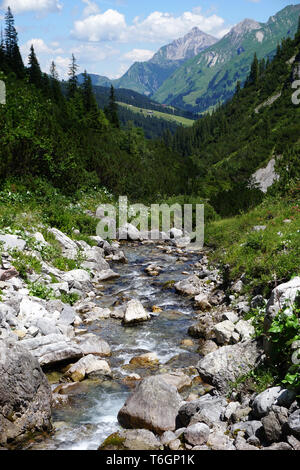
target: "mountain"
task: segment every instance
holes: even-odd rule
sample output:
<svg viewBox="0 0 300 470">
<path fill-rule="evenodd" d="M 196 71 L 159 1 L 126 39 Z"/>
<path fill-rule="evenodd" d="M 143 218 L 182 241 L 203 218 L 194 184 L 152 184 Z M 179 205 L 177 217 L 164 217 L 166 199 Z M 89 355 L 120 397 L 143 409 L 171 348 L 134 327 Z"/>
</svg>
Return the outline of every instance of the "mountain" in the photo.
<svg viewBox="0 0 300 470">
<path fill-rule="evenodd" d="M 247 19 L 237 25 L 225 36 L 218 42 L 207 48 L 195 57 L 186 62 L 167 79 L 153 96 L 156 101 L 200 113 L 204 112 L 222 102 L 227 101 L 233 94 L 238 80 L 244 83 L 250 69 L 255 51 L 259 59 L 272 58 L 276 51 L 277 46 L 284 37 L 293 37 L 297 29 L 300 10 L 300 4 L 289 6 L 270 18 L 267 23 L 259 23 L 251 19 Z"/>
<path fill-rule="evenodd" d="M 98 86 L 108 86 L 112 85 L 116 88 L 130 89 L 148 96 L 152 96 L 169 77 L 186 61 L 192 58 L 208 47 L 217 42 L 217 39 L 212 36 L 202 32 L 199 28 L 195 27 L 186 35 L 182 38 L 178 39 L 163 47 L 154 55 L 152 59 L 146 62 L 135 62 L 121 78 L 115 80 L 111 80 L 106 77 L 95 75 L 91 75 L 93 85 Z"/>
</svg>

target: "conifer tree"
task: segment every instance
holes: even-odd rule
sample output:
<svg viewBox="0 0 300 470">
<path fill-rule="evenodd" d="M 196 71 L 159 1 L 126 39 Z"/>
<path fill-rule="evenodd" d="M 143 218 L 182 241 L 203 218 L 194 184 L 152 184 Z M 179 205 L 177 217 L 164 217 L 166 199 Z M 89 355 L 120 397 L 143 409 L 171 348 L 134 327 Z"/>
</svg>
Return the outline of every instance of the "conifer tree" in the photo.
<svg viewBox="0 0 300 470">
<path fill-rule="evenodd" d="M 69 74 L 68 91 L 68 97 L 70 98 L 74 98 L 78 87 L 78 80 L 77 76 L 78 66 L 74 54 L 72 54 L 71 62 L 69 67 L 69 71 L 68 76 Z"/>
<path fill-rule="evenodd" d="M 10 67 L 20 78 L 24 78 L 25 70 L 22 58 L 20 52 L 18 44 L 18 36 L 17 32 L 15 28 L 14 17 L 9 6 L 5 16 L 5 42 L 4 40 L 5 47 L 5 51 Z"/>
<path fill-rule="evenodd" d="M 60 83 L 59 82 L 59 75 L 57 71 L 56 65 L 54 61 L 51 62 L 50 71 L 50 85 L 52 93 L 53 100 L 57 103 L 61 103 L 63 100 L 63 96 Z"/>
<path fill-rule="evenodd" d="M 256 85 L 258 81 L 259 77 L 259 64 L 256 52 L 254 55 L 254 59 L 252 63 L 251 68 L 249 79 L 250 84 L 252 84 Z"/>
<path fill-rule="evenodd" d="M 108 119 L 111 123 L 111 124 L 117 128 L 120 128 L 120 123 L 118 115 L 118 106 L 116 102 L 115 95 L 114 87 L 111 84 L 111 87 L 109 101 L 107 108 L 105 108 L 105 113 Z"/>
<path fill-rule="evenodd" d="M 86 70 L 85 70 L 83 75 L 83 79 L 82 90 L 83 94 L 84 108 L 87 113 L 94 113 L 98 111 L 98 107 L 95 96 L 93 92 L 91 78 L 88 74 Z"/>
<path fill-rule="evenodd" d="M 33 45 L 31 45 L 30 49 L 30 53 L 28 59 L 29 66 L 28 70 L 29 78 L 29 82 L 35 85 L 40 88 L 42 85 L 42 74 L 39 63 L 36 56 Z"/>
</svg>

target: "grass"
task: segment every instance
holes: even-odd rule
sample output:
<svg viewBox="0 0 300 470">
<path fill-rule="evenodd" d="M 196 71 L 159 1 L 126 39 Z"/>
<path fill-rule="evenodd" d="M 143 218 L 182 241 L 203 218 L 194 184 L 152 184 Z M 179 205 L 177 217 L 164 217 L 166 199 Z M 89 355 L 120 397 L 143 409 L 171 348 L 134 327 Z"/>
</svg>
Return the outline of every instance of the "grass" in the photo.
<svg viewBox="0 0 300 470">
<path fill-rule="evenodd" d="M 162 113 L 162 112 L 144 109 L 129 105 L 124 103 L 118 102 L 119 105 L 125 107 L 133 112 L 141 114 L 141 113 L 146 117 L 153 116 L 157 118 L 166 120 L 167 121 L 174 122 L 174 120 L 177 124 L 182 125 L 186 127 L 192 127 L 195 122 L 195 121 L 184 117 L 173 114 Z M 148 114 L 151 113 L 153 114 Z"/>
<path fill-rule="evenodd" d="M 261 293 L 267 296 L 275 284 L 286 281 L 300 274 L 300 206 L 295 200 L 266 198 L 263 203 L 249 212 L 236 217 L 211 222 L 206 227 L 205 243 L 213 249 L 212 260 L 223 265 L 230 265 L 229 280 L 233 281 L 245 273 L 246 289 L 250 293 Z M 254 232 L 254 226 L 267 226 L 264 231 Z M 289 223 L 283 222 L 288 219 Z"/>
</svg>

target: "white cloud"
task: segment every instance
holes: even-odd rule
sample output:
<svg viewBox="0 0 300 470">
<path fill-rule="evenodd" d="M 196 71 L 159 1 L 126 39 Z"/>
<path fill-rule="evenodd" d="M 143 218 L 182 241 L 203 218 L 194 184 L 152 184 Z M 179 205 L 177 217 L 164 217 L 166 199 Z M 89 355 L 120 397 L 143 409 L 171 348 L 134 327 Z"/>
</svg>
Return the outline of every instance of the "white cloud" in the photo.
<svg viewBox="0 0 300 470">
<path fill-rule="evenodd" d="M 72 30 L 72 35 L 78 39 L 83 40 L 87 40 L 91 42 L 110 41 L 116 41 L 120 40 L 126 31 L 127 27 L 124 15 L 115 10 L 110 9 L 102 14 L 92 15 L 82 20 L 75 21 L 73 32 Z"/>
<path fill-rule="evenodd" d="M 21 46 L 21 52 L 25 58 L 28 57 L 31 45 L 33 45 L 37 58 L 38 56 L 47 54 L 48 55 L 62 54 L 63 52 L 64 51 L 60 48 L 58 43 L 53 43 L 55 44 L 54 46 L 52 42 L 52 47 L 50 47 L 45 43 L 43 39 L 39 38 L 35 38 L 28 40 L 26 43 Z"/>
<path fill-rule="evenodd" d="M 100 12 L 99 6 L 94 2 L 91 0 L 82 0 L 84 4 L 88 5 L 84 8 L 83 14 L 84 16 L 88 16 L 96 14 Z"/>
<path fill-rule="evenodd" d="M 123 55 L 123 58 L 130 61 L 137 62 L 135 61 L 141 62 L 149 60 L 153 57 L 154 53 L 154 52 L 150 50 L 138 49 L 134 49 Z"/>
<path fill-rule="evenodd" d="M 218 35 L 221 29 L 224 30 L 224 19 L 214 14 L 207 16 L 201 14 L 201 10 L 197 9 L 184 12 L 181 16 L 176 16 L 172 14 L 156 11 L 150 14 L 147 18 L 143 19 L 138 17 L 134 18 L 132 26 L 127 24 L 124 15 L 115 10 L 109 9 L 103 13 L 89 16 L 81 20 L 75 22 L 72 35 L 78 39 L 92 42 L 109 41 L 116 41 L 123 42 L 131 40 L 137 41 L 166 42 L 173 40 L 188 33 L 193 27 L 197 26 L 203 31 L 211 34 Z"/>
<path fill-rule="evenodd" d="M 9 5 L 14 13 L 20 13 L 32 11 L 41 12 L 53 12 L 62 10 L 62 6 L 59 2 L 59 0 L 2 0 L 2 8 L 7 8 Z"/>
<path fill-rule="evenodd" d="M 112 47 L 106 45 L 104 46 L 99 46 L 95 44 L 82 44 L 75 47 L 73 47 L 71 53 L 75 53 L 74 54 L 79 63 L 89 63 L 87 64 L 96 63 L 102 61 L 114 55 L 118 55 L 120 51 L 112 48 Z"/>
</svg>

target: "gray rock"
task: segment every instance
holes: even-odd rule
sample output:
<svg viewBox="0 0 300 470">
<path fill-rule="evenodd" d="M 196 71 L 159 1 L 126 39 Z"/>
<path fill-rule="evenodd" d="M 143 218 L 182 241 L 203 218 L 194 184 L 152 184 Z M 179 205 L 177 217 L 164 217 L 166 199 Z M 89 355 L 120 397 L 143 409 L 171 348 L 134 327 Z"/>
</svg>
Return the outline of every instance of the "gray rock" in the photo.
<svg viewBox="0 0 300 470">
<path fill-rule="evenodd" d="M 0 445 L 5 445 L 17 438 L 21 439 L 28 433 L 39 431 L 51 431 L 51 391 L 48 382 L 41 369 L 38 362 L 22 345 L 6 341 L 0 340 L 0 374 L 1 378 L 0 385 Z"/>
<path fill-rule="evenodd" d="M 139 300 L 132 300 L 130 301 L 129 301 L 126 308 L 125 315 L 123 320 L 124 324 L 133 324 L 143 322 L 149 320 L 150 320 L 151 317 L 149 313 L 145 310 L 143 306 Z"/>
<path fill-rule="evenodd" d="M 107 451 L 112 450 L 126 451 L 131 450 L 131 451 L 144 450 L 142 451 L 160 450 L 162 447 L 161 443 L 151 431 L 144 429 L 137 429 L 133 430 L 124 430 L 117 433 L 111 436 L 100 446 L 99 450 Z M 116 439 L 112 439 L 113 436 Z"/>
<path fill-rule="evenodd" d="M 71 362 L 72 360 L 81 358 L 83 354 L 82 350 L 75 344 L 71 342 L 69 338 L 61 334 L 51 335 L 42 337 L 38 337 L 31 339 L 26 339 L 22 341 L 22 345 L 32 353 L 38 360 L 41 366 L 52 365 L 56 364 L 60 362 L 69 360 Z"/>
<path fill-rule="evenodd" d="M 283 389 L 280 387 L 272 387 L 259 394 L 255 399 L 252 406 L 254 415 L 259 418 L 265 416 L 271 409 L 272 405 L 284 406 L 289 407 L 292 403 L 295 397 L 295 394 L 289 390 Z"/>
<path fill-rule="evenodd" d="M 56 325 L 56 322 L 47 318 L 40 318 L 36 320 L 35 325 L 43 336 L 59 334 L 59 330 Z"/>
<path fill-rule="evenodd" d="M 219 345 L 223 345 L 229 343 L 231 339 L 233 333 L 235 329 L 235 326 L 231 321 L 227 320 L 221 323 L 217 324 L 214 328 L 214 332 L 216 337 L 217 342 Z"/>
<path fill-rule="evenodd" d="M 289 428 L 293 435 L 297 436 L 295 437 L 300 437 L 300 409 L 298 409 L 298 410 L 294 412 L 289 416 L 288 423 Z"/>
<path fill-rule="evenodd" d="M 258 365 L 261 360 L 262 352 L 259 342 L 255 341 L 249 341 L 230 346 L 226 346 L 221 348 L 216 351 L 209 354 L 199 361 L 197 368 L 202 379 L 208 383 L 215 386 L 219 390 L 226 393 L 229 391 L 230 383 L 235 382 L 240 375 L 245 375 Z"/>
<path fill-rule="evenodd" d="M 281 442 L 279 443 L 275 443 L 268 447 L 263 448 L 262 450 L 271 451 L 289 451 L 293 450 L 291 446 L 287 443 L 285 442 Z"/>
<path fill-rule="evenodd" d="M 287 439 L 288 442 L 294 450 L 300 451 L 300 441 L 293 436 L 288 436 Z"/>
<path fill-rule="evenodd" d="M 83 336 L 77 339 L 78 345 L 83 355 L 88 355 L 92 354 L 98 356 L 104 357 L 108 357 L 111 355 L 111 351 L 110 347 L 106 341 L 91 333 Z"/>
<path fill-rule="evenodd" d="M 180 422 L 183 426 L 187 426 L 191 423 L 193 418 L 199 414 L 199 417 L 202 411 L 203 413 L 203 417 L 207 419 L 211 418 L 216 417 L 216 420 L 220 420 L 220 416 L 227 404 L 226 398 L 220 397 L 213 397 L 210 395 L 204 395 L 204 396 L 195 401 L 184 404 L 179 410 L 178 414 Z M 216 412 L 213 412 L 215 408 Z M 204 413 L 207 412 L 207 414 Z"/>
<path fill-rule="evenodd" d="M 194 275 L 175 284 L 174 288 L 175 287 L 176 291 L 182 294 L 192 296 L 196 296 L 200 294 L 202 292 L 203 288 L 202 284 L 198 276 Z"/>
<path fill-rule="evenodd" d="M 226 431 L 226 428 L 223 428 L 218 425 L 216 425 L 211 431 L 207 442 L 207 446 L 212 450 L 217 451 L 231 451 L 235 450 L 235 448 L 233 444 L 234 440 L 230 437 Z"/>
<path fill-rule="evenodd" d="M 160 439 L 162 444 L 165 446 L 166 446 L 171 442 L 176 440 L 176 435 L 171 431 L 167 431 L 163 433 Z"/>
<path fill-rule="evenodd" d="M 55 228 L 51 228 L 50 230 L 49 228 L 49 232 L 53 234 L 56 239 L 61 246 L 64 251 L 74 251 L 76 254 L 78 249 L 76 243 L 63 233 L 59 230 Z"/>
<path fill-rule="evenodd" d="M 265 435 L 269 443 L 270 442 L 279 442 L 283 436 L 284 425 L 288 422 L 288 411 L 286 408 L 273 406 L 271 410 L 268 415 L 262 418 L 262 422 L 264 429 Z"/>
<path fill-rule="evenodd" d="M 255 330 L 251 323 L 248 321 L 241 320 L 235 325 L 235 329 L 236 331 L 239 335 L 242 341 L 246 341 L 251 339 L 254 335 L 255 334 Z"/>
<path fill-rule="evenodd" d="M 161 434 L 168 430 L 173 431 L 176 429 L 176 419 L 181 402 L 181 398 L 175 387 L 166 383 L 158 376 L 148 377 L 138 384 L 135 390 L 126 401 L 124 407 L 119 411 L 118 418 L 121 425 L 126 428 L 145 428 Z"/>
<path fill-rule="evenodd" d="M 238 435 L 236 438 L 234 443 L 236 450 L 241 451 L 256 451 L 258 450 L 255 446 L 248 444 L 246 440 L 239 434 Z"/>
<path fill-rule="evenodd" d="M 70 325 L 74 324 L 74 323 L 76 316 L 75 310 L 70 306 L 69 305 L 65 305 L 60 315 L 59 322 L 68 325 Z"/>
<path fill-rule="evenodd" d="M 22 251 L 24 250 L 26 246 L 26 242 L 17 236 L 15 235 L 6 234 L 8 235 L 0 235 L 0 240 L 4 245 L 4 250 L 15 249 Z"/>
<path fill-rule="evenodd" d="M 222 315 L 222 320 L 226 321 L 227 320 L 235 324 L 236 323 L 239 321 L 239 317 L 233 312 L 231 311 L 227 311 L 229 312 L 224 312 Z"/>
<path fill-rule="evenodd" d="M 95 282 L 99 283 L 101 282 L 108 281 L 119 278 L 120 276 L 121 275 L 117 273 L 110 269 L 106 269 L 96 273 L 98 274 L 96 274 L 94 281 Z"/>
<path fill-rule="evenodd" d="M 259 295 L 256 295 L 252 300 L 250 306 L 251 304 L 251 308 L 256 309 L 254 308 L 263 307 L 265 305 L 265 301 L 263 296 Z"/>
<path fill-rule="evenodd" d="M 209 427 L 206 424 L 202 423 L 197 423 L 190 426 L 188 426 L 184 434 L 186 441 L 190 444 L 194 446 L 200 446 L 207 443 L 209 437 L 210 431 Z"/>
</svg>

